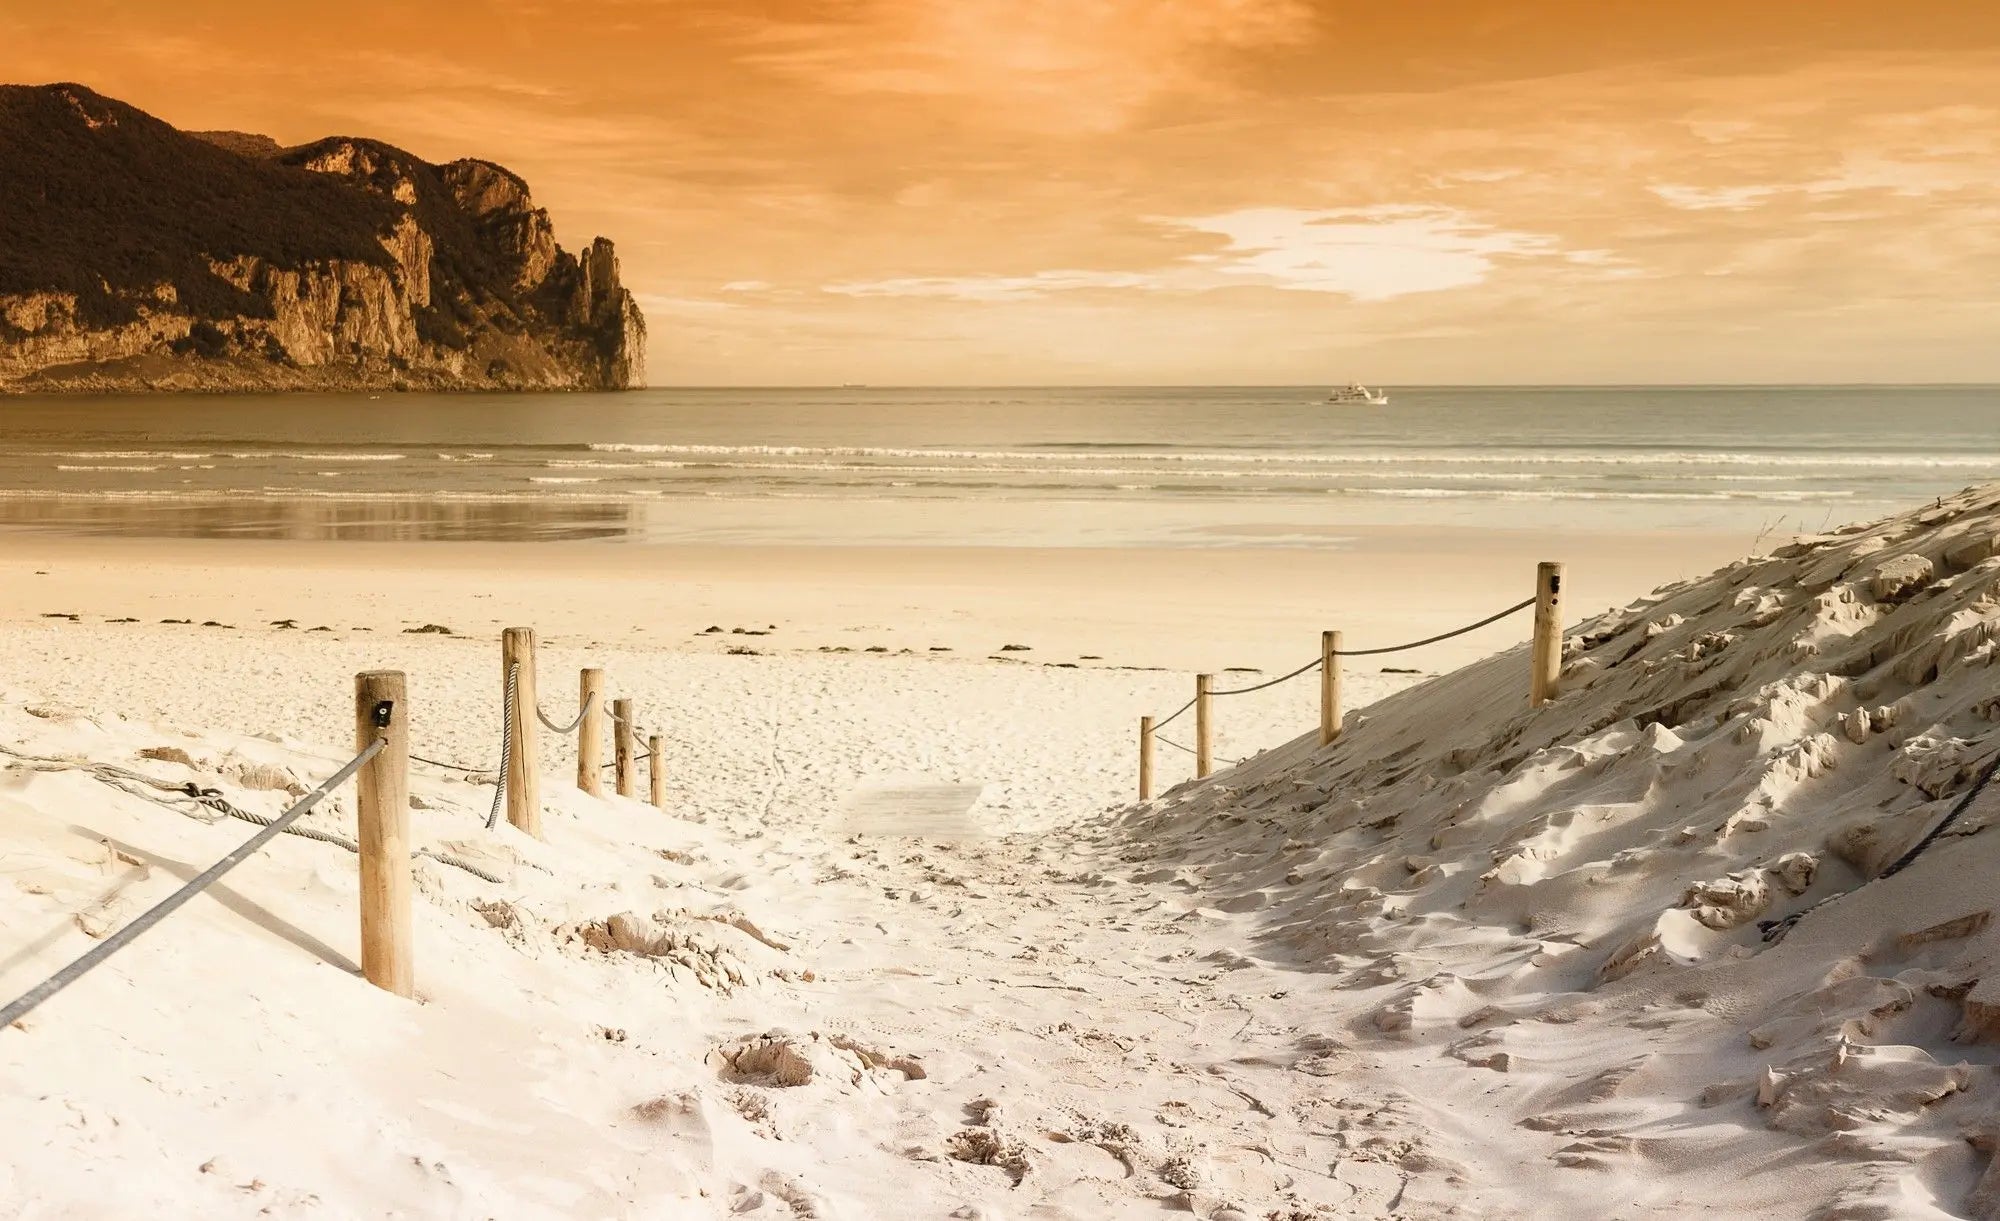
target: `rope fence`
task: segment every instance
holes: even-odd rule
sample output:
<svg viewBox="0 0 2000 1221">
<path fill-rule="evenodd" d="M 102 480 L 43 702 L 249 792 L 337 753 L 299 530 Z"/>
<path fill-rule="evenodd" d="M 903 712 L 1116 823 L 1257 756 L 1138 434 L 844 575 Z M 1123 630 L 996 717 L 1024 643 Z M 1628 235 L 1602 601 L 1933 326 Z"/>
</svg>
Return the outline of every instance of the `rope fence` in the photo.
<svg viewBox="0 0 2000 1221">
<path fill-rule="evenodd" d="M 1195 749 L 1172 739 L 1156 736 L 1157 741 L 1189 755 L 1196 755 Z M 1220 758 L 1215 761 L 1231 766 L 1239 765 L 1244 760 Z"/>
<path fill-rule="evenodd" d="M 67 771 L 85 772 L 102 784 L 204 822 L 215 822 L 226 816 L 260 826 L 269 826 L 274 818 L 233 804 L 220 789 L 191 782 L 175 783 L 117 765 L 29 755 L 0 746 L 0 752 L 25 770 L 44 773 Z M 360 850 L 357 840 L 337 832 L 288 824 L 282 829 L 286 835 L 330 844 L 358 854 Z M 432 859 L 493 883 L 504 883 L 505 879 L 462 858 L 427 848 L 414 850 L 411 857 Z"/>
<path fill-rule="evenodd" d="M 422 763 L 443 769 L 462 773 L 471 776 L 492 776 L 497 774 L 494 768 L 472 767 L 447 761 L 434 759 L 412 754 L 410 759 L 414 763 Z"/>
<path fill-rule="evenodd" d="M 287 829 L 387 748 L 390 740 L 384 735 L 372 741 L 329 778 L 247 840 L 168 896 L 63 968 L 0 1009 L 0 1029 L 4 1029 L 83 976 L 208 887 Z"/>
<path fill-rule="evenodd" d="M 485 822 L 486 829 L 492 830 L 496 825 L 506 797 L 508 773 L 514 757 L 513 741 L 517 717 L 519 662 L 511 662 L 506 667 L 503 683 L 502 724 L 500 755 L 501 763 L 496 773 L 494 797 Z"/>
<path fill-rule="evenodd" d="M 259 831 L 178 889 L 0 1010 L 0 1029 L 9 1026 L 115 954 L 281 834 L 335 845 L 359 856 L 362 973 L 369 982 L 406 998 L 414 995 L 409 926 L 412 860 L 431 859 L 499 885 L 508 879 L 465 858 L 426 847 L 409 850 L 409 764 L 416 762 L 473 777 L 491 776 L 495 792 L 485 825 L 492 830 L 503 807 L 515 828 L 541 838 L 537 742 L 523 710 L 532 709 L 543 727 L 559 735 L 578 734 L 578 788 L 602 797 L 601 772 L 613 767 L 621 797 L 635 795 L 637 723 L 630 698 L 613 701 L 608 719 L 604 714 L 604 671 L 582 670 L 578 714 L 565 726 L 544 712 L 535 696 L 535 635 L 531 628 L 511 628 L 502 633 L 501 764 L 492 770 L 410 753 L 404 674 L 377 670 L 356 675 L 356 755 L 276 817 L 264 815 L 230 802 L 219 788 L 169 781 L 118 765 L 32 755 L 0 746 L 8 765 L 41 772 L 76 771 L 120 792 L 211 823 L 226 817 L 260 825 Z M 351 779 L 357 786 L 357 836 L 352 836 L 296 823 Z M 648 736 L 652 805 L 666 808 L 662 735 Z M 615 759 L 601 765 L 602 729 L 607 718 L 615 728 Z"/>
<path fill-rule="evenodd" d="M 536 713 L 544 727 L 561 736 L 566 736 L 578 730 L 596 702 L 597 693 L 593 691 L 586 695 L 575 719 L 565 726 L 557 725 L 537 704 Z"/>
<path fill-rule="evenodd" d="M 1441 633 L 1400 644 L 1362 649 L 1344 649 L 1340 631 L 1323 631 L 1320 655 L 1295 669 L 1265 681 L 1234 688 L 1214 688 L 1211 674 L 1197 674 L 1195 695 L 1163 718 L 1140 718 L 1139 799 L 1144 801 L 1152 798 L 1153 746 L 1156 741 L 1195 757 L 1196 779 L 1210 776 L 1216 762 L 1235 767 L 1244 760 L 1216 759 L 1212 750 L 1211 702 L 1214 698 L 1245 695 L 1267 690 L 1317 670 L 1322 677 L 1320 743 L 1324 747 L 1339 739 L 1341 728 L 1339 658 L 1391 655 L 1441 643 L 1493 625 L 1531 607 L 1535 608 L 1530 680 L 1530 705 L 1537 708 L 1557 698 L 1561 657 L 1561 599 L 1562 564 L 1547 562 L 1538 565 L 1535 595 L 1471 623 Z M 1159 731 L 1193 709 L 1196 722 L 1195 744 L 1191 747 L 1160 735 Z"/>
</svg>

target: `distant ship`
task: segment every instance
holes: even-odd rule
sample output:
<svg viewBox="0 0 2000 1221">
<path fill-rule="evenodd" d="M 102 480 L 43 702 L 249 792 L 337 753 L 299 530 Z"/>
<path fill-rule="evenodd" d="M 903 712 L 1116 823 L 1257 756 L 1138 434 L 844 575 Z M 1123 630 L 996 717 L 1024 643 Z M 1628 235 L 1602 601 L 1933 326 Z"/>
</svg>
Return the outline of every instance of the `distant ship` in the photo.
<svg viewBox="0 0 2000 1221">
<path fill-rule="evenodd" d="M 1378 406 L 1388 404 L 1388 395 L 1386 390 L 1373 390 L 1359 383 L 1355 383 L 1348 386 L 1334 389 L 1328 396 L 1327 403 L 1358 405 L 1362 404 Z"/>
</svg>

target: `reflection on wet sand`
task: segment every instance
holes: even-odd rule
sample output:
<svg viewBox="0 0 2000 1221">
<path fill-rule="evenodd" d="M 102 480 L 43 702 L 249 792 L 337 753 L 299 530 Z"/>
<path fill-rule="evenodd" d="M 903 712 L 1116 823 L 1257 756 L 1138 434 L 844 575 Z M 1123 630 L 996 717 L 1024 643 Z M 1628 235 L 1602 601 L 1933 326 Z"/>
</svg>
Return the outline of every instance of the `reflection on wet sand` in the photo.
<svg viewBox="0 0 2000 1221">
<path fill-rule="evenodd" d="M 76 534 L 174 538 L 235 538 L 305 541 L 564 541 L 629 538 L 637 534 L 634 506 L 602 502 L 402 499 L 271 499 L 243 496 L 114 499 L 52 496 L 0 500 L 0 527 L 36 529 Z"/>
</svg>

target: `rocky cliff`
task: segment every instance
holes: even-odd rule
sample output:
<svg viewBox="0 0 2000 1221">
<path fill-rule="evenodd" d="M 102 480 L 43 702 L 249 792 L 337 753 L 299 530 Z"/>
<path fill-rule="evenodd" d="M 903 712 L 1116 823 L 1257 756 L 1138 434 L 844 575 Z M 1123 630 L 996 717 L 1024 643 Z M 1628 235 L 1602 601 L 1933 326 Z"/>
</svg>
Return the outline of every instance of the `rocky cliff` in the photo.
<svg viewBox="0 0 2000 1221">
<path fill-rule="evenodd" d="M 643 384 L 645 326 L 609 240 L 598 238 L 579 255 L 558 247 L 548 213 L 533 204 L 526 182 L 498 165 L 470 159 L 437 166 L 379 141 L 337 137 L 286 150 L 267 138 L 231 132 L 188 133 L 79 85 L 0 86 L 0 391 L 187 389 L 614 389 Z"/>
</svg>

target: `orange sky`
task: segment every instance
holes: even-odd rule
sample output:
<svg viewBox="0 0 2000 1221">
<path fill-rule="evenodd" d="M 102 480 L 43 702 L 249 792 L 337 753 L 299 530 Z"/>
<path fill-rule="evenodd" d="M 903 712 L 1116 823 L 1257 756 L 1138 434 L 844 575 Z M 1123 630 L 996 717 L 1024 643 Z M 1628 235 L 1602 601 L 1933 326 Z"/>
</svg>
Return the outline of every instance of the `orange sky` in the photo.
<svg viewBox="0 0 2000 1221">
<path fill-rule="evenodd" d="M 289 144 L 328 134 L 376 135 L 435 160 L 487 156 L 527 176 L 567 245 L 611 235 L 652 325 L 650 373 L 662 383 L 2000 380 L 2000 5 L 1984 0 L 1685 0 L 1677 4 L 1588 0 L 485 0 L 271 4 L 223 0 L 0 0 L 0 79 L 80 81 L 183 126 L 261 131 Z"/>
</svg>

